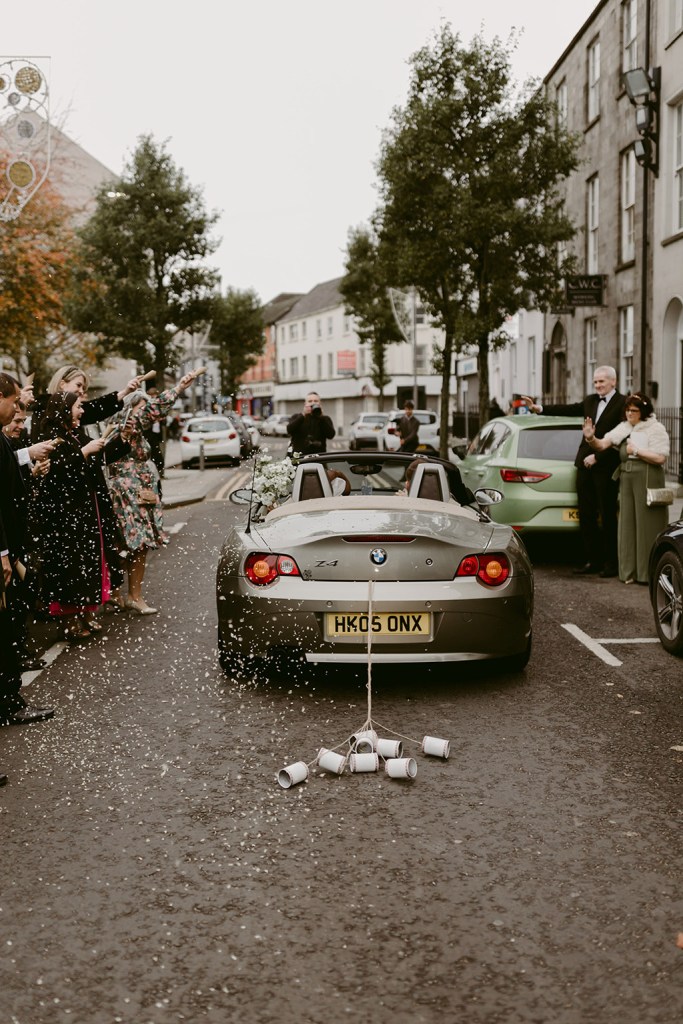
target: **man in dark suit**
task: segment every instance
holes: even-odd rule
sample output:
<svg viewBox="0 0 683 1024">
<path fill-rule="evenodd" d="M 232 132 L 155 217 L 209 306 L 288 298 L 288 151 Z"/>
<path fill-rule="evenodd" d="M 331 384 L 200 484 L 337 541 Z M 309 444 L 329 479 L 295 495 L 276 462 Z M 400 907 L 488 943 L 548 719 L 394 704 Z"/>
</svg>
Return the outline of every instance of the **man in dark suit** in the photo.
<svg viewBox="0 0 683 1024">
<path fill-rule="evenodd" d="M 5 602 L 12 602 L 12 589 L 11 583 L 16 570 L 16 565 L 25 555 L 27 525 L 26 520 L 27 488 L 9 440 L 0 429 L 0 545 L 5 587 Z M 0 613 L 0 724 L 22 724 L 44 720 L 53 716 L 53 709 L 37 708 L 28 705 L 21 695 L 21 673 L 16 635 L 13 626 L 13 617 L 8 609 L 3 609 Z M 7 373 L 0 373 L 0 428 L 10 423 L 18 406 L 20 391 L 17 381 Z"/>
<path fill-rule="evenodd" d="M 596 573 L 603 577 L 618 576 L 617 541 L 617 509 L 618 483 L 611 478 L 619 463 L 618 449 L 614 447 L 595 453 L 583 438 L 576 455 L 578 506 L 581 532 L 587 562 L 575 571 L 579 574 Z M 586 396 L 581 402 L 541 406 L 528 396 L 522 396 L 530 411 L 546 415 L 590 417 L 595 425 L 595 435 L 601 438 L 624 419 L 625 396 L 616 389 L 617 377 L 614 367 L 602 366 L 595 370 L 593 382 L 596 392 Z"/>
</svg>

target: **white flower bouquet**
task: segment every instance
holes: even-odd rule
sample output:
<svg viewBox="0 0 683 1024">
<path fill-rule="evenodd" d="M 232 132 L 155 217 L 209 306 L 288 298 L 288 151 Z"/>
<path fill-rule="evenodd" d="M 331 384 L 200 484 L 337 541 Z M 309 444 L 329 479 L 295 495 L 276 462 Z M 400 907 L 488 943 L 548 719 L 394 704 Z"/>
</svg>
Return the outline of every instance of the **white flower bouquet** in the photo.
<svg viewBox="0 0 683 1024">
<path fill-rule="evenodd" d="M 283 500 L 291 495 L 292 483 L 296 469 L 296 464 L 287 457 L 281 461 L 274 461 L 271 455 L 262 452 L 258 458 L 253 479 L 252 490 L 252 499 L 262 514 L 276 506 Z"/>
</svg>

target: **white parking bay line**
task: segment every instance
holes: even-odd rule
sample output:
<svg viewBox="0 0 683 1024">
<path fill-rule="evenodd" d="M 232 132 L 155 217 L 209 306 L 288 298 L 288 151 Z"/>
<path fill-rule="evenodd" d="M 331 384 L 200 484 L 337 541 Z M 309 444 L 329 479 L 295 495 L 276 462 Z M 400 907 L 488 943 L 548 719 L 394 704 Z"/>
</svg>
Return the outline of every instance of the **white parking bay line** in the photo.
<svg viewBox="0 0 683 1024">
<path fill-rule="evenodd" d="M 46 667 L 53 662 L 69 645 L 65 642 L 58 642 L 50 647 L 42 656 L 46 663 Z M 22 687 L 30 685 L 35 679 L 41 675 L 42 669 L 28 672 L 22 674 Z"/>
<path fill-rule="evenodd" d="M 606 664 L 612 667 L 619 667 L 624 663 L 606 650 L 605 645 L 610 644 L 650 644 L 659 642 L 657 638 L 592 638 L 577 626 L 571 623 L 566 623 L 561 626 L 566 630 Z"/>
</svg>

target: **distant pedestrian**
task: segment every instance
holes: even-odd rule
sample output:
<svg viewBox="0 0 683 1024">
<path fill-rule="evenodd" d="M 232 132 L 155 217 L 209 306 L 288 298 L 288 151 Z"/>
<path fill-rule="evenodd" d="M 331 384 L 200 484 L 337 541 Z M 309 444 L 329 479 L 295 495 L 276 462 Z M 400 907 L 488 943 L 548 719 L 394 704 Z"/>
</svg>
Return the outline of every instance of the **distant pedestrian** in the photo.
<svg viewBox="0 0 683 1024">
<path fill-rule="evenodd" d="M 398 422 L 398 427 L 400 438 L 400 450 L 404 453 L 414 453 L 417 449 L 419 441 L 419 422 L 414 415 L 414 404 L 410 399 L 404 403 L 404 414 Z"/>
<path fill-rule="evenodd" d="M 291 438 L 289 453 L 304 455 L 324 453 L 326 449 L 326 442 L 335 436 L 335 430 L 331 418 L 324 414 L 320 397 L 317 392 L 309 392 L 306 397 L 302 413 L 295 414 L 291 417 L 287 426 L 287 432 Z"/>
</svg>

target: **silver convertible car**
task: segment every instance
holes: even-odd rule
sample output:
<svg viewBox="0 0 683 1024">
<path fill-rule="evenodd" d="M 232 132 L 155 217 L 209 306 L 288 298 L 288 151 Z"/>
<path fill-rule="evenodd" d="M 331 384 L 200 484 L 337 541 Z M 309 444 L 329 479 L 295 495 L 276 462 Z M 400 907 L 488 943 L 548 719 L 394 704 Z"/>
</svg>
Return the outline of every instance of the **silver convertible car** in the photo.
<svg viewBox="0 0 683 1024">
<path fill-rule="evenodd" d="M 436 458 L 388 453 L 337 452 L 303 458 L 292 472 L 291 494 L 274 508 L 260 507 L 251 490 L 236 491 L 231 500 L 250 505 L 244 526 L 232 530 L 224 544 L 217 572 L 218 645 L 222 666 L 228 673 L 272 655 L 289 654 L 312 663 L 359 663 L 367 661 L 369 643 L 373 663 L 441 662 L 504 659 L 506 669 L 522 670 L 532 650 L 533 570 L 524 546 L 510 526 L 492 521 L 482 504 L 500 500 L 499 492 L 477 492 L 477 498 L 463 486 L 457 468 Z"/>
</svg>

